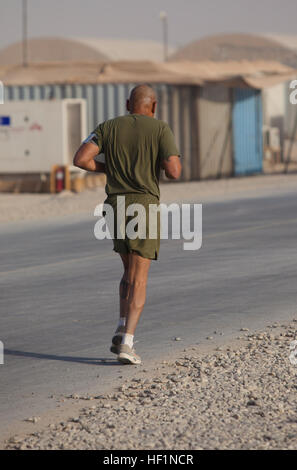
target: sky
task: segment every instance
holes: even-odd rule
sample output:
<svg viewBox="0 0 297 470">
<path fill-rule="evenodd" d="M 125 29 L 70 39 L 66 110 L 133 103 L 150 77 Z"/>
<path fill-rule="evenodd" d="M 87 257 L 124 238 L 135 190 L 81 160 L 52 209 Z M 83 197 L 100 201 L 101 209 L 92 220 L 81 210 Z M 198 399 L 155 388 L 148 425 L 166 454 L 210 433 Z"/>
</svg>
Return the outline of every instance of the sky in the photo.
<svg viewBox="0 0 297 470">
<path fill-rule="evenodd" d="M 166 11 L 168 16 L 169 32 L 169 43 L 173 46 L 178 47 L 201 37 L 218 33 L 236 32 L 297 34 L 297 0 L 291 0 L 27 0 L 29 7 L 29 19 L 28 23 L 29 37 L 48 36 L 113 38 L 162 40 L 162 33 L 161 22 L 159 17 L 160 11 Z M 22 36 L 22 0 L 0 0 L 0 48 L 20 40 Z"/>
</svg>

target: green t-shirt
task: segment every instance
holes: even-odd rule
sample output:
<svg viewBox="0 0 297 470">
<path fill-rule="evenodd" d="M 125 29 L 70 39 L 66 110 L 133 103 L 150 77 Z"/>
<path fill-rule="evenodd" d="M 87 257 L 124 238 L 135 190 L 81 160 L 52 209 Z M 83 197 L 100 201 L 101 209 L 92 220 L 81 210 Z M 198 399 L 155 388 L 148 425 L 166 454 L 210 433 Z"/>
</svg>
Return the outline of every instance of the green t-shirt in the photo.
<svg viewBox="0 0 297 470">
<path fill-rule="evenodd" d="M 105 160 L 107 181 L 106 190 L 107 195 L 130 193 L 140 193 L 151 194 L 159 198 L 160 194 L 159 187 L 160 165 L 162 161 L 172 155 L 180 155 L 176 147 L 173 134 L 167 123 L 148 116 L 137 114 L 130 114 L 122 116 L 104 122 L 97 127 L 91 135 L 89 140 L 98 145 L 100 153 L 105 153 Z"/>
</svg>

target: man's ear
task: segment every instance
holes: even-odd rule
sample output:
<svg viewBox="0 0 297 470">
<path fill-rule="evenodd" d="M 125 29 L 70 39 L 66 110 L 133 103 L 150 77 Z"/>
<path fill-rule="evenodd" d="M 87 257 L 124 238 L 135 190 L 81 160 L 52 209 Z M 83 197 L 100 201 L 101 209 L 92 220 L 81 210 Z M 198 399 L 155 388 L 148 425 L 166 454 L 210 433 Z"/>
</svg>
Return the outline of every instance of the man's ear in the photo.
<svg viewBox="0 0 297 470">
<path fill-rule="evenodd" d="M 129 98 L 126 102 L 126 107 L 127 111 L 130 111 L 130 103 Z"/>
<path fill-rule="evenodd" d="M 155 100 L 152 104 L 152 113 L 155 114 L 156 110 L 157 103 Z"/>
</svg>

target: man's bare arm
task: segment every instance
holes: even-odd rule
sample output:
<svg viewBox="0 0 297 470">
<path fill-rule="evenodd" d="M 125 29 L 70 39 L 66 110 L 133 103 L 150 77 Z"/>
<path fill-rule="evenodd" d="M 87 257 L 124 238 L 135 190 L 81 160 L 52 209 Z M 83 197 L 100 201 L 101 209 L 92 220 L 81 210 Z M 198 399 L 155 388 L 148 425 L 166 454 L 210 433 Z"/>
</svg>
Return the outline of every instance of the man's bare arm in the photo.
<svg viewBox="0 0 297 470">
<path fill-rule="evenodd" d="M 180 177 L 182 169 L 182 164 L 181 166 L 180 158 L 177 156 L 169 156 L 168 158 L 162 161 L 162 167 L 165 171 L 166 176 L 170 179 L 176 180 Z"/>
<path fill-rule="evenodd" d="M 97 145 L 91 142 L 83 143 L 78 150 L 75 155 L 73 161 L 73 165 L 87 171 L 101 173 L 105 173 L 105 164 L 100 162 L 95 161 L 95 157 L 99 154 L 99 149 Z"/>
</svg>

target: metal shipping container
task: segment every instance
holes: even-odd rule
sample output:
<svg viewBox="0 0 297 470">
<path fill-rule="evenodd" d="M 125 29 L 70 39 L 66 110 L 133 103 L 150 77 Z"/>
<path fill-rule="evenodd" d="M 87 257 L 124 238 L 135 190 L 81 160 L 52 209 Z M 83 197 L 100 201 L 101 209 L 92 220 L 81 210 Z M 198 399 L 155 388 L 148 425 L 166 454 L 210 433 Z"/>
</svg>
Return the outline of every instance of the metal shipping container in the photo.
<svg viewBox="0 0 297 470">
<path fill-rule="evenodd" d="M 232 114 L 231 89 L 218 85 L 211 85 L 198 88 L 198 113 L 198 126 L 197 131 L 199 154 L 199 162 L 195 174 L 199 179 L 214 178 L 218 178 L 224 176 L 231 176 L 233 172 L 232 145 Z"/>
<path fill-rule="evenodd" d="M 187 85 L 154 84 L 154 88 L 157 94 L 158 102 L 156 117 L 168 122 L 174 133 L 176 141 L 183 159 L 183 167 L 182 180 L 201 179 L 233 175 L 259 171 L 262 169 L 262 124 L 260 92 L 248 89 L 239 89 L 234 92 L 230 89 L 217 85 L 203 87 Z M 66 98 L 84 98 L 87 103 L 87 131 L 91 132 L 99 123 L 116 116 L 126 114 L 126 100 L 135 83 L 125 84 L 93 84 L 14 86 L 5 87 L 5 102 L 20 100 L 56 100 Z M 231 95 L 234 102 L 232 112 Z"/>
<path fill-rule="evenodd" d="M 41 101 L 21 101 L 7 102 L 0 106 L 0 173 L 5 174 L 26 174 L 49 173 L 53 165 L 72 165 L 73 156 L 75 151 L 86 136 L 86 105 L 85 100 L 77 99 L 65 99 L 67 100 L 43 101 L 41 106 Z"/>
<path fill-rule="evenodd" d="M 126 99 L 134 84 L 82 84 L 66 85 L 60 84 L 58 85 L 45 85 L 23 86 L 6 86 L 4 98 L 6 103 L 7 101 L 30 100 L 58 100 L 68 98 L 82 98 L 86 100 L 87 104 L 87 122 L 88 132 L 90 132 L 100 123 L 117 115 L 126 114 Z"/>
<path fill-rule="evenodd" d="M 9 86 L 5 87 L 5 102 L 9 101 L 24 100 L 52 100 L 68 98 L 84 98 L 87 103 L 87 124 L 88 132 L 90 132 L 100 123 L 116 116 L 126 114 L 126 101 L 135 83 L 130 83 L 126 84 L 91 84 L 59 85 Z M 196 87 L 190 86 L 175 86 L 164 84 L 154 84 L 154 88 L 157 94 L 158 103 L 156 117 L 168 122 L 175 135 L 176 142 L 183 159 L 183 169 L 182 180 L 191 180 L 191 159 L 193 152 L 192 114 L 192 96 Z"/>
<path fill-rule="evenodd" d="M 196 87 L 192 86 L 182 86 L 156 85 L 154 88 L 156 92 L 158 100 L 156 117 L 167 122 L 171 128 L 174 134 L 177 146 L 182 157 L 183 167 L 181 179 L 184 181 L 192 180 L 193 174 L 192 162 L 196 155 L 195 148 L 195 137 L 192 132 L 193 121 L 193 102 L 195 98 L 195 93 Z"/>
<path fill-rule="evenodd" d="M 262 126 L 262 107 L 261 92 L 253 89 L 247 89 L 235 88 L 233 91 L 233 137 L 234 159 L 234 171 L 235 175 L 241 175 L 262 172 L 263 164 Z"/>
</svg>

